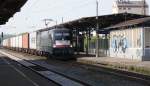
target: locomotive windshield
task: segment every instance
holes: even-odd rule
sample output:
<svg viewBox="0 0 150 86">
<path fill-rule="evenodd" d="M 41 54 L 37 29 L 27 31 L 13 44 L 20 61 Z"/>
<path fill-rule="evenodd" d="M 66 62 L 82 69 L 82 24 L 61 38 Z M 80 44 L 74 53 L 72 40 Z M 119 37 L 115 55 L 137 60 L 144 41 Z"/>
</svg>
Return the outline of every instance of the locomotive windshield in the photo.
<svg viewBox="0 0 150 86">
<path fill-rule="evenodd" d="M 67 30 L 67 32 L 55 32 L 54 37 L 55 35 L 55 40 L 70 40 L 70 34 Z"/>
</svg>

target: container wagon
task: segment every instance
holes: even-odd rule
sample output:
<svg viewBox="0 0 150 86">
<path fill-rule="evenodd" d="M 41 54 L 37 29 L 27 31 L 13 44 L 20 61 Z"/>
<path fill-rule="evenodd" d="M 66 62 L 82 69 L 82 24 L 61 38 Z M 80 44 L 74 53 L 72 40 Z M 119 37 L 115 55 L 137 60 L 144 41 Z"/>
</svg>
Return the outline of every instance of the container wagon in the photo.
<svg viewBox="0 0 150 86">
<path fill-rule="evenodd" d="M 53 56 L 60 56 L 62 60 L 63 59 L 69 59 L 66 56 L 72 57 L 69 55 L 73 55 L 72 40 L 71 42 L 72 38 L 71 31 L 69 29 L 65 28 L 55 28 L 51 29 L 53 28 L 48 28 L 46 29 L 40 30 L 33 32 L 29 33 L 25 33 L 12 37 L 8 39 L 3 40 L 3 46 L 9 48 L 13 50 L 19 51 L 36 55 L 40 55 Z"/>
<path fill-rule="evenodd" d="M 18 51 L 19 51 L 19 36 L 17 36 L 19 35 L 15 36 L 15 50 Z"/>
<path fill-rule="evenodd" d="M 28 53 L 29 49 L 29 33 L 23 33 L 22 36 L 22 52 Z"/>
<path fill-rule="evenodd" d="M 19 35 L 18 39 L 19 45 L 18 44 L 19 50 L 21 52 L 23 48 L 22 45 L 22 35 L 23 34 Z"/>
<path fill-rule="evenodd" d="M 29 33 L 29 49 L 30 47 L 29 52 L 30 54 L 37 55 L 38 54 L 37 51 L 38 53 L 37 48 L 37 32 L 36 31 L 34 32 Z"/>
</svg>

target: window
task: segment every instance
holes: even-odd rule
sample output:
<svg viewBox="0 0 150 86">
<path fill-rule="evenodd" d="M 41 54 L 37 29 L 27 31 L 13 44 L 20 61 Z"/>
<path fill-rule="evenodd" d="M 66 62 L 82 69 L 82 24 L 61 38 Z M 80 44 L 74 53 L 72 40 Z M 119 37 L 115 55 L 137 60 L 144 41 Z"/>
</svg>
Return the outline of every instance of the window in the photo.
<svg viewBox="0 0 150 86">
<path fill-rule="evenodd" d="M 66 32 L 60 32 L 58 33 L 59 32 L 55 33 L 55 40 L 70 40 L 70 34 Z"/>
</svg>

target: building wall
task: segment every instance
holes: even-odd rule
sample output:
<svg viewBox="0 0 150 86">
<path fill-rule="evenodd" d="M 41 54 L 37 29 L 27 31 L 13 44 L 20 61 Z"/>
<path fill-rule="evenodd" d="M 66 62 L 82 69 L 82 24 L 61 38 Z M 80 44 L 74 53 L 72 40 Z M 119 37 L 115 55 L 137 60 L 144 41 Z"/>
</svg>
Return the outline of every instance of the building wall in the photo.
<svg viewBox="0 0 150 86">
<path fill-rule="evenodd" d="M 142 60 L 143 53 L 143 49 L 142 47 L 143 43 L 142 40 L 143 42 L 142 37 L 143 39 L 142 33 L 143 35 L 142 30 L 143 32 L 142 28 L 128 28 L 130 29 L 115 30 L 110 32 L 110 57 L 114 57 L 125 58 L 129 59 Z"/>
<path fill-rule="evenodd" d="M 145 38 L 144 36 L 145 39 L 144 46 L 144 51 L 143 60 L 150 60 L 150 26 L 149 28 L 145 28 L 144 32 L 145 34 L 144 33 Z"/>
<path fill-rule="evenodd" d="M 140 14 L 144 15 L 144 5 L 142 1 L 132 1 L 128 2 L 122 1 L 123 2 L 119 1 L 115 1 L 113 4 L 113 10 L 112 8 L 113 13 L 124 13 L 124 12 L 136 14 Z M 145 10 L 145 14 L 148 15 L 149 11 L 149 9 L 147 3 L 145 3 L 146 5 Z"/>
</svg>

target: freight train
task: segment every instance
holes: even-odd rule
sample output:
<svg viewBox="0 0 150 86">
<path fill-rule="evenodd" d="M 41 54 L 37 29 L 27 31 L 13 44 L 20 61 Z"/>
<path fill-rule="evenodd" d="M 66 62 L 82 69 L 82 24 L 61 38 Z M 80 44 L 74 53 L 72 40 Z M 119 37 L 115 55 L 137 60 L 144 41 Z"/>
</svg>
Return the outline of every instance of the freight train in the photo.
<svg viewBox="0 0 150 86">
<path fill-rule="evenodd" d="M 74 52 L 72 45 L 72 38 L 71 31 L 69 29 L 65 28 L 47 28 L 45 29 L 38 30 L 30 33 L 25 33 L 17 35 L 16 36 L 5 39 L 4 39 L 2 43 L 4 48 L 8 48 L 9 49 L 18 51 L 32 54 L 36 55 L 47 56 L 61 56 L 58 58 L 62 59 L 71 58 Z"/>
</svg>

